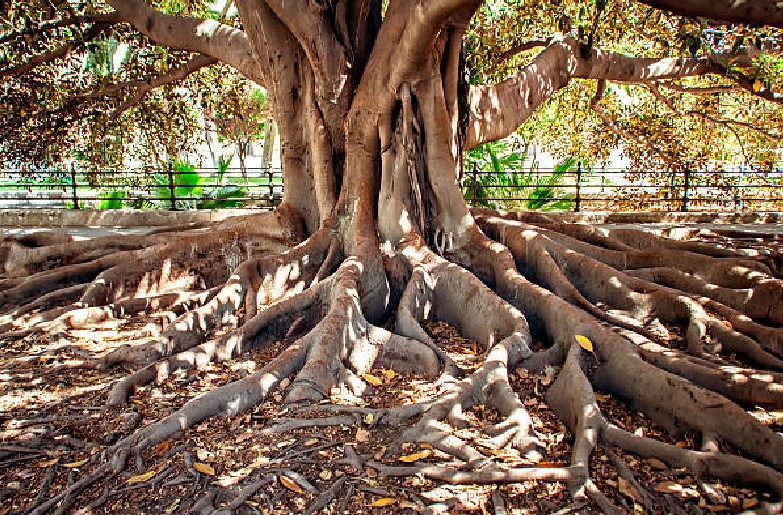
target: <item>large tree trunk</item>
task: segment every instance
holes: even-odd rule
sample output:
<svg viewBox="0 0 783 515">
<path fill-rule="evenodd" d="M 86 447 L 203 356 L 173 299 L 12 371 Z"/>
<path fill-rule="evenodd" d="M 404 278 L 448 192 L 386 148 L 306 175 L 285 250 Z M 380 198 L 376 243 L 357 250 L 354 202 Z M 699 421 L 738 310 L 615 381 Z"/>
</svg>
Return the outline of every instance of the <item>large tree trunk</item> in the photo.
<svg viewBox="0 0 783 515">
<path fill-rule="evenodd" d="M 753 418 L 736 403 L 782 404 L 783 341 L 780 280 L 774 278 L 775 263 L 764 257 L 652 237 L 636 231 L 606 231 L 580 225 L 565 225 L 535 214 L 472 213 L 457 183 L 463 149 L 495 135 L 476 118 L 498 108 L 469 100 L 461 53 L 463 30 L 476 6 L 464 1 L 454 13 L 435 0 L 428 5 L 393 3 L 380 26 L 381 1 L 354 1 L 292 14 L 276 2 L 253 0 L 239 3 L 245 30 L 266 72 L 272 113 L 280 129 L 285 186 L 283 203 L 274 214 L 220 224 L 207 235 L 196 230 L 117 241 L 66 242 L 28 249 L 18 242 L 7 244 L 2 302 L 19 320 L 6 326 L 6 337 L 85 326 L 113 315 L 166 309 L 181 313 L 158 341 L 122 346 L 99 361 L 102 367 L 133 363 L 143 367 L 114 386 L 108 403 L 123 404 L 135 388 L 167 378 L 176 369 L 200 367 L 288 337 L 292 342 L 261 371 L 187 402 L 176 412 L 125 437 L 97 462 L 92 480 L 122 472 L 128 452 L 135 454 L 211 416 L 241 412 L 259 403 L 282 385 L 288 403 L 322 401 L 335 386 L 360 393 L 368 388 L 361 374 L 380 367 L 424 375 L 441 385 L 439 397 L 407 408 L 373 411 L 375 423 L 403 426 L 405 440 L 425 442 L 465 463 L 462 471 L 434 465 L 398 468 L 378 463 L 372 466 L 386 475 L 413 474 L 455 482 L 567 481 L 576 500 L 589 496 L 607 513 L 615 508 L 590 480 L 589 458 L 596 445 L 614 446 L 724 480 L 755 483 L 783 496 L 783 438 Z M 519 366 L 538 372 L 548 366 L 563 366 L 547 398 L 575 435 L 571 464 L 555 468 L 504 468 L 442 427 L 466 423 L 461 413 L 480 403 L 495 408 L 504 422 L 487 429 L 493 445 L 535 455 L 541 451 L 523 400 L 511 389 L 508 374 Z M 622 431 L 603 418 L 592 389 L 616 393 L 674 432 L 689 430 L 700 436 L 703 450 L 689 450 Z M 485 363 L 472 373 L 464 373 L 434 343 L 421 326 L 427 319 L 447 322 L 485 347 Z M 78 482 L 34 511 L 40 513 L 72 500 L 90 482 Z M 582 65 L 567 66 L 538 97 L 543 98 L 570 77 L 594 73 Z M 767 381 L 753 367 L 728 369 L 718 350 L 729 350 L 769 373 Z M 687 346 L 679 350 L 665 348 L 668 326 L 685 325 Z M 541 62 L 573 62 L 575 43 L 561 42 Z M 296 27 L 316 23 L 332 29 L 314 35 Z M 717 442 L 727 442 L 744 456 L 718 452 Z M 579 346 L 580 336 L 592 341 L 592 354 Z M 534 353 L 532 336 L 548 345 Z M 501 124 L 514 124 L 514 115 L 504 113 Z"/>
</svg>

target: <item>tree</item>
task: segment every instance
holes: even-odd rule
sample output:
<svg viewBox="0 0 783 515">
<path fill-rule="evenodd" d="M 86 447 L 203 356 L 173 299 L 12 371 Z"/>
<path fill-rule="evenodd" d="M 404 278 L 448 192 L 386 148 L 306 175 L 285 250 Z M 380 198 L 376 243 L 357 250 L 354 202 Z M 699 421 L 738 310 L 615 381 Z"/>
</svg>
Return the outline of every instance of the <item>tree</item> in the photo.
<svg viewBox="0 0 783 515">
<path fill-rule="evenodd" d="M 146 80 L 122 85 L 140 94 L 221 61 L 269 91 L 268 104 L 280 131 L 285 182 L 284 202 L 275 212 L 224 222 L 209 230 L 28 247 L 7 244 L 2 304 L 17 315 L 5 338 L 85 326 L 112 314 L 168 309 L 184 311 L 159 340 L 124 346 L 99 361 L 101 366 L 132 364 L 143 366 L 114 386 L 107 403 L 123 404 L 134 388 L 165 378 L 176 369 L 200 367 L 288 337 L 293 341 L 259 372 L 188 401 L 177 411 L 128 435 L 95 460 L 94 472 L 35 509 L 36 514 L 73 501 L 77 493 L 96 480 L 121 473 L 127 458 L 208 417 L 245 411 L 271 394 L 285 378 L 287 403 L 319 402 L 337 385 L 359 393 L 368 388 L 367 371 L 379 367 L 437 378 L 442 392 L 436 399 L 399 408 L 365 410 L 373 424 L 400 425 L 403 440 L 425 442 L 467 464 L 461 470 L 439 465 L 402 467 L 374 464 L 384 475 L 416 474 L 451 482 L 567 481 L 575 499 L 589 497 L 608 513 L 618 509 L 592 484 L 588 459 L 597 445 L 613 446 L 723 480 L 756 484 L 783 497 L 783 438 L 739 407 L 744 404 L 782 405 L 783 295 L 778 255 L 662 238 L 641 231 L 559 223 L 542 215 L 468 209 L 457 181 L 463 151 L 512 134 L 553 97 L 577 82 L 599 122 L 636 142 L 641 160 L 659 154 L 647 124 L 661 115 L 617 125 L 626 112 L 604 113 L 602 97 L 619 94 L 616 84 L 639 84 L 667 106 L 679 94 L 697 110 L 701 94 L 725 91 L 773 103 L 780 102 L 773 73 L 764 76 L 762 62 L 777 66 L 778 31 L 744 28 L 730 46 L 705 44 L 705 30 L 724 21 L 777 22 L 777 16 L 740 11 L 734 2 L 678 2 L 678 13 L 718 19 L 708 23 L 655 13 L 667 44 L 652 43 L 645 56 L 630 56 L 611 46 L 637 50 L 646 30 L 636 3 L 617 4 L 630 26 L 601 47 L 600 31 L 607 2 L 540 3 L 532 29 L 540 39 L 521 41 L 498 57 L 518 67 L 506 77 L 479 59 L 468 78 L 464 44 L 471 19 L 496 15 L 512 24 L 534 9 L 522 1 L 500 14 L 476 0 L 382 1 L 237 0 L 238 19 L 223 23 L 192 3 L 162 2 L 156 8 L 141 0 L 106 0 L 107 8 L 60 3 L 57 11 L 11 23 L 3 42 L 54 33 L 79 44 L 119 25 L 175 55 L 177 64 Z M 533 457 L 541 449 L 525 406 L 509 384 L 508 372 L 520 367 L 533 371 L 562 366 L 546 397 L 575 435 L 571 464 L 561 467 L 503 468 L 443 427 L 466 423 L 462 413 L 480 403 L 496 409 L 503 421 L 487 430 L 492 447 L 510 446 Z M 697 433 L 703 450 L 687 449 L 628 432 L 608 422 L 595 401 L 594 388 L 619 394 L 666 428 Z M 423 331 L 423 319 L 444 320 L 485 346 L 486 359 L 479 369 L 466 375 Z M 15 78 L 5 93 L 17 107 L 31 98 L 26 76 L 69 54 L 75 45 L 50 38 L 33 58 L 15 57 L 0 76 Z M 54 118 L 40 102 L 11 113 L 17 132 Z M 684 323 L 686 348 L 668 348 L 669 326 Z M 731 368 L 718 350 L 742 356 L 748 363 Z M 673 102 L 668 120 L 686 119 L 690 111 Z M 738 119 L 717 119 L 710 122 L 736 127 Z M 534 352 L 533 336 L 548 344 Z M 593 147 L 607 148 L 600 134 Z M 721 452 L 725 443 L 739 453 Z"/>
</svg>

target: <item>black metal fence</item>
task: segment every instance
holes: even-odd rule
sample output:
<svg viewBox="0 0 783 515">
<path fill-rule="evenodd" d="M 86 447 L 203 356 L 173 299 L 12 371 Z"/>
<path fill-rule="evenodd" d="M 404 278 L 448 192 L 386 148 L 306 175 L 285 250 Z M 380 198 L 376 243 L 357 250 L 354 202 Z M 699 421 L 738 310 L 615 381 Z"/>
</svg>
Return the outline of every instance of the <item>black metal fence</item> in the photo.
<svg viewBox="0 0 783 515">
<path fill-rule="evenodd" d="M 510 209 L 530 209 L 584 211 L 783 211 L 783 167 L 766 168 L 738 167 L 726 169 L 701 169 L 685 167 L 673 172 L 656 170 L 637 172 L 616 168 L 590 168 L 579 165 L 559 174 L 544 168 L 499 174 L 474 169 L 467 172 L 462 179 L 465 198 L 471 205 Z M 185 168 L 169 167 L 163 170 L 142 169 L 124 170 L 107 169 L 92 171 L 69 166 L 50 169 L 21 167 L 0 170 L 0 208 L 14 207 L 99 208 L 144 208 L 179 209 L 240 207 L 270 209 L 281 201 L 283 189 L 282 169 L 277 168 L 256 168 L 220 170 L 212 168 Z"/>
<path fill-rule="evenodd" d="M 283 177 L 281 168 L 255 168 L 219 170 L 214 168 L 203 168 L 170 166 L 165 169 L 122 169 L 81 170 L 73 165 L 54 168 L 37 168 L 23 167 L 0 170 L 0 208 L 17 207 L 34 208 L 38 207 L 111 209 L 118 208 L 150 208 L 173 209 L 240 207 L 270 209 L 281 201 L 283 189 Z"/>
<path fill-rule="evenodd" d="M 542 168 L 499 174 L 474 168 L 465 174 L 462 181 L 465 196 L 470 204 L 503 209 L 545 209 L 582 211 L 783 211 L 783 167 L 756 168 L 746 166 L 714 169 L 684 168 L 674 171 L 651 170 L 640 172 L 619 168 L 591 168 L 576 165 L 564 173 Z"/>
</svg>

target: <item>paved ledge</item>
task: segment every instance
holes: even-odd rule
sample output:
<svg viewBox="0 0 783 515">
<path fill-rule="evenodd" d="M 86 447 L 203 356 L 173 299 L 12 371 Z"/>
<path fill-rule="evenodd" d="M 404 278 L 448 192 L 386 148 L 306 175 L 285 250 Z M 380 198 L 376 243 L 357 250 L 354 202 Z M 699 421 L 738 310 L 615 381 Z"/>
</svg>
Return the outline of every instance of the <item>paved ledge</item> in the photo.
<svg viewBox="0 0 783 515">
<path fill-rule="evenodd" d="M 57 209 L 51 208 L 31 209 L 0 209 L 0 227 L 19 228 L 108 227 L 159 227 L 163 226 L 215 222 L 231 217 L 260 212 L 256 209 L 183 210 L 179 211 L 153 210 L 127 210 Z M 686 212 L 585 212 L 579 213 L 567 212 L 543 213 L 548 216 L 570 222 L 577 222 L 597 224 L 783 224 L 783 212 Z"/>
<path fill-rule="evenodd" d="M 163 226 L 215 222 L 231 217 L 261 212 L 255 209 L 184 210 L 180 211 L 154 210 L 101 210 L 85 209 L 81 210 L 71 209 L 31 209 L 0 209 L 0 226 L 19 228 L 106 227 L 159 227 Z"/>
</svg>

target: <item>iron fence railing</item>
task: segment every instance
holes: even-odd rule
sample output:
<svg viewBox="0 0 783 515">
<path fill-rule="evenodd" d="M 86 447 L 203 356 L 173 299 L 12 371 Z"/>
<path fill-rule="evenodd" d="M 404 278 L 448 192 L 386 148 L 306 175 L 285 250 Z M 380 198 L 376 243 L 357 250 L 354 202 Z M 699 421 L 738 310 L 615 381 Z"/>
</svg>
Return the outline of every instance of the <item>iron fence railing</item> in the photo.
<svg viewBox="0 0 783 515">
<path fill-rule="evenodd" d="M 554 169 L 539 168 L 515 172 L 494 173 L 473 168 L 461 178 L 465 197 L 471 205 L 508 209 L 551 209 L 581 211 L 686 211 L 693 210 L 716 211 L 783 211 L 783 167 L 766 168 L 738 167 L 726 169 L 706 169 L 684 168 L 674 171 L 653 170 L 637 172 L 619 168 L 588 168 L 580 165 L 557 175 Z"/>
<path fill-rule="evenodd" d="M 65 167 L 0 169 L 0 207 L 14 207 L 107 208 L 158 208 L 169 209 L 243 207 L 269 209 L 281 202 L 283 189 L 283 177 L 281 168 L 255 168 L 219 170 L 214 168 L 180 168 L 170 166 L 162 170 L 148 169 L 119 170 L 115 169 L 81 170 L 71 164 Z"/>
<path fill-rule="evenodd" d="M 616 210 L 629 211 L 783 211 L 783 167 L 760 169 L 745 167 L 712 170 L 684 168 L 673 172 L 656 170 L 637 172 L 616 168 L 590 168 L 577 166 L 556 176 L 555 170 L 542 168 L 498 174 L 473 168 L 462 176 L 463 194 L 470 205 L 506 209 L 550 209 L 580 211 Z M 281 168 L 256 168 L 220 170 L 212 168 L 179 169 L 172 167 L 161 170 L 144 169 L 124 170 L 106 169 L 94 171 L 68 166 L 51 169 L 29 168 L 0 169 L 0 207 L 113 208 L 117 207 L 177 209 L 233 207 L 270 209 L 281 201 L 283 190 L 283 177 Z"/>
</svg>

